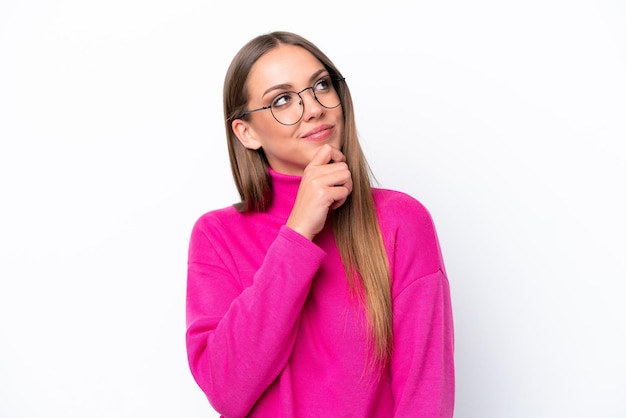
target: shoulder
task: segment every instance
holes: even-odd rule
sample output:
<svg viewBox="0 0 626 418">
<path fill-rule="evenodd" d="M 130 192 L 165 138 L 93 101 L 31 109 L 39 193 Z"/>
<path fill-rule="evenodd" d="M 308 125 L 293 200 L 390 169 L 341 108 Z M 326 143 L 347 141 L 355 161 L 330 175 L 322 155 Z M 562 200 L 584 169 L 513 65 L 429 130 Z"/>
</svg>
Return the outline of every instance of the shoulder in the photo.
<svg viewBox="0 0 626 418">
<path fill-rule="evenodd" d="M 408 194 L 400 191 L 380 188 L 373 188 L 373 197 L 377 213 L 381 221 L 394 219 L 403 223 L 432 224 L 432 218 L 430 213 L 424 204 L 422 204 L 419 200 Z"/>
<path fill-rule="evenodd" d="M 232 246 L 236 243 L 245 242 L 251 245 L 258 244 L 266 245 L 268 241 L 276 237 L 279 229 L 283 222 L 282 218 L 263 212 L 240 212 L 235 205 L 210 211 L 205 213 L 198 218 L 193 226 L 191 240 L 208 240 L 219 246 Z"/>
<path fill-rule="evenodd" d="M 393 266 L 397 282 L 401 286 L 402 278 L 409 280 L 427 275 L 440 270 L 445 271 L 443 265 L 436 229 L 429 210 L 417 199 L 405 193 L 392 190 L 375 188 L 373 194 L 379 223 L 388 253 Z"/>
<path fill-rule="evenodd" d="M 193 225 L 191 233 L 191 241 L 208 239 L 212 241 L 216 240 L 220 241 L 233 234 L 237 234 L 238 231 L 246 229 L 245 225 L 251 214 L 245 214 L 240 212 L 233 206 L 229 206 L 223 208 L 211 210 L 199 216 Z"/>
<path fill-rule="evenodd" d="M 244 216 L 233 206 L 229 206 L 224 208 L 216 209 L 207 212 L 201 215 L 196 221 L 194 225 L 194 230 L 201 229 L 211 229 L 218 228 L 222 225 L 238 221 L 236 220 Z"/>
<path fill-rule="evenodd" d="M 217 254 L 221 258 L 227 257 L 224 254 L 229 254 L 239 247 L 239 243 L 251 239 L 249 231 L 247 219 L 250 215 L 241 213 L 233 206 L 229 206 L 207 212 L 198 217 L 192 227 L 189 245 L 189 261 L 204 262 L 210 257 L 209 254 Z"/>
</svg>

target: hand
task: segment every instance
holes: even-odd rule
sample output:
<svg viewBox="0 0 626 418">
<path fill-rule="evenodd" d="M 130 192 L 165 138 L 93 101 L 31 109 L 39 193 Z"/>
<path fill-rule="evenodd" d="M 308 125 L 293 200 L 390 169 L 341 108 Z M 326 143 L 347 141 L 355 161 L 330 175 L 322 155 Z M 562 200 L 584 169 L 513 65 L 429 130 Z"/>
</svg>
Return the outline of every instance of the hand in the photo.
<svg viewBox="0 0 626 418">
<path fill-rule="evenodd" d="M 319 149 L 305 169 L 303 174 L 294 206 L 286 224 L 290 228 L 311 240 L 321 231 L 324 226 L 329 210 L 338 208 L 345 202 L 352 190 L 352 181 L 351 174 L 345 161 L 345 156 L 337 149 L 329 145 L 325 145 Z"/>
</svg>

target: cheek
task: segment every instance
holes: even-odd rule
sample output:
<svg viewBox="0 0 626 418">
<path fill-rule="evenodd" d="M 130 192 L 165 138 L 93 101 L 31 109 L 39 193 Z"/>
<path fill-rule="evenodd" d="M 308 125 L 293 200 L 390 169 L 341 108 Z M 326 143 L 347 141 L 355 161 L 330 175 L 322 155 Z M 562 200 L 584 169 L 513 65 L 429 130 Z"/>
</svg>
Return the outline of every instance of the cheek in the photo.
<svg viewBox="0 0 626 418">
<path fill-rule="evenodd" d="M 265 144 L 266 143 L 274 142 L 287 137 L 290 135 L 291 131 L 289 128 L 276 122 L 270 114 L 270 119 L 261 121 L 258 125 L 256 131 L 259 141 Z"/>
<path fill-rule="evenodd" d="M 280 152 L 280 150 L 288 149 L 294 142 L 289 140 L 295 137 L 294 128 L 282 125 L 281 125 L 273 119 L 271 122 L 264 125 L 257 132 L 257 137 L 263 149 L 270 150 L 273 152 Z"/>
</svg>

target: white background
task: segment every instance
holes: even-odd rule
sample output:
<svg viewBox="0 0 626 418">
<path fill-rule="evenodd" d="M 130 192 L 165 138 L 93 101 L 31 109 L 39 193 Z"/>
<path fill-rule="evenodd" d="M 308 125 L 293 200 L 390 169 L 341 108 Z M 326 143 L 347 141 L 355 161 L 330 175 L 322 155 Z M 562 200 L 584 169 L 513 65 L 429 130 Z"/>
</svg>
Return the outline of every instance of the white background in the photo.
<svg viewBox="0 0 626 418">
<path fill-rule="evenodd" d="M 216 417 L 192 378 L 186 364 L 184 307 L 187 245 L 192 224 L 203 212 L 233 203 L 237 198 L 228 165 L 221 107 L 221 87 L 226 68 L 235 52 L 251 37 L 277 28 L 299 32 L 318 44 L 342 70 L 353 93 L 362 143 L 381 186 L 409 192 L 429 208 L 437 226 L 452 286 L 456 330 L 457 418 L 626 417 L 626 344 L 625 263 L 626 7 L 623 1 L 426 1 L 341 4 L 337 2 L 237 1 L 218 6 L 205 1 L 66 1 L 0 0 L 0 418 L 43 417 Z"/>
</svg>

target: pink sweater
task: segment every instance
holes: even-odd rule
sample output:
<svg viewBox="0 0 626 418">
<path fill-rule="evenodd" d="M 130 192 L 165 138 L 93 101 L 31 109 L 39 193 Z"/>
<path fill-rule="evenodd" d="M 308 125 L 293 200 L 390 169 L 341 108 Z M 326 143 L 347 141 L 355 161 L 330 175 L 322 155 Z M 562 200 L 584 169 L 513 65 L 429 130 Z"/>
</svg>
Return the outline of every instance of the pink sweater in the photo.
<svg viewBox="0 0 626 418">
<path fill-rule="evenodd" d="M 241 214 L 231 207 L 206 213 L 195 224 L 190 241 L 187 298 L 187 349 L 191 372 L 213 407 L 224 417 L 421 417 L 453 417 L 454 398 L 453 329 L 449 287 L 434 227 L 429 213 L 419 202 L 404 193 L 374 188 L 374 197 L 392 273 L 393 323 L 393 354 L 387 369 L 374 372 L 367 368 L 370 349 L 366 337 L 366 322 L 363 308 L 351 295 L 331 229 L 327 226 L 312 242 L 284 225 L 294 204 L 300 178 L 272 172 L 273 200 L 268 212 Z"/>
</svg>

